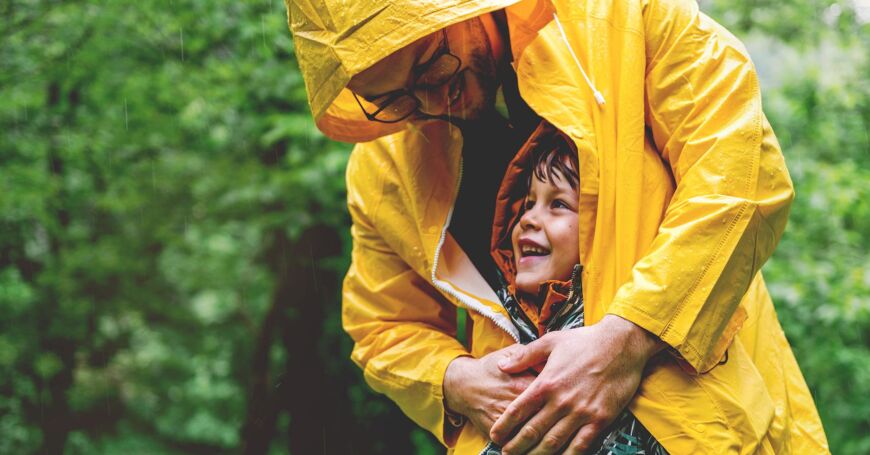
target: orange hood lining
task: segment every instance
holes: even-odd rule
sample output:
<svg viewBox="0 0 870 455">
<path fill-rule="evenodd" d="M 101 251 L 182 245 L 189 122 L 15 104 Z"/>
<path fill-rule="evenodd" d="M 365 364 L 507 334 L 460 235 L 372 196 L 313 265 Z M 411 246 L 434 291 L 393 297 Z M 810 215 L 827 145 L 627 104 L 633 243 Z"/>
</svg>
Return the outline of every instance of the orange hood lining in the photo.
<svg viewBox="0 0 870 455">
<path fill-rule="evenodd" d="M 539 147 L 554 134 L 563 137 L 576 154 L 576 148 L 572 140 L 550 123 L 544 120 L 536 128 L 519 150 L 508 166 L 500 186 L 497 196 L 491 241 L 491 256 L 508 284 L 513 285 L 516 277 L 516 272 L 511 239 L 511 231 L 523 213 L 522 206 L 527 193 L 526 180 L 533 162 L 533 156 L 532 151 Z"/>
</svg>

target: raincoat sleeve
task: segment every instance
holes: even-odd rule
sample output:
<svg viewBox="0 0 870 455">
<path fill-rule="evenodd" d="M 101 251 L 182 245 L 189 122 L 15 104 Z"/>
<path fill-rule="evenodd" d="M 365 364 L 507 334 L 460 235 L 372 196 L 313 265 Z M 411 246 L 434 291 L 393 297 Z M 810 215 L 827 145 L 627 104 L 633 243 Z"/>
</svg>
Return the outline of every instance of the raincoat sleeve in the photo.
<svg viewBox="0 0 870 455">
<path fill-rule="evenodd" d="M 697 373 L 707 371 L 720 362 L 747 313 L 740 303 L 756 274 L 773 251 L 783 231 L 793 196 L 793 187 L 778 144 L 762 111 L 758 77 L 743 45 L 727 31 L 699 11 L 693 0 L 646 0 L 643 10 L 647 65 L 645 81 L 647 123 L 662 158 L 671 168 L 677 187 L 649 252 L 635 265 L 628 282 L 620 288 L 608 310 L 656 334 L 679 353 Z"/>
<path fill-rule="evenodd" d="M 365 380 L 373 390 L 384 394 L 398 405 L 414 422 L 431 432 L 446 446 L 452 446 L 461 428 L 449 422 L 445 413 L 442 384 L 447 365 L 457 357 L 469 354 L 456 339 L 456 309 L 439 294 L 431 285 L 403 261 L 379 234 L 373 223 L 380 201 L 384 176 L 393 173 L 369 154 L 362 158 L 370 144 L 357 145 L 347 168 L 348 205 L 352 220 L 352 262 L 343 285 L 342 321 L 344 328 L 354 341 L 351 358 L 363 371 Z"/>
</svg>

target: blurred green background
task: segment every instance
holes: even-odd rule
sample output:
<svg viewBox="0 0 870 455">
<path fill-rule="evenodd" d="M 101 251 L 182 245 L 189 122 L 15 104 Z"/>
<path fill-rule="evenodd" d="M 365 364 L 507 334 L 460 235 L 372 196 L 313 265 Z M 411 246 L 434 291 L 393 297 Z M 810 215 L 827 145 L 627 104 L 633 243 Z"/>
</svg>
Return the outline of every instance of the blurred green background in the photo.
<svg viewBox="0 0 870 455">
<path fill-rule="evenodd" d="M 350 339 L 340 331 L 339 281 L 348 264 L 349 241 L 342 172 L 351 146 L 328 141 L 312 125 L 281 0 L 94 1 L 0 0 L 0 421 L 0 453 L 441 453 L 433 438 L 413 426 L 389 401 L 370 392 L 349 360 Z M 834 454 L 870 454 L 870 137 L 870 0 L 707 0 L 700 7 L 744 40 L 761 75 L 765 106 L 788 161 L 797 192 L 787 233 L 765 272 L 782 321 L 818 405 Z"/>
</svg>

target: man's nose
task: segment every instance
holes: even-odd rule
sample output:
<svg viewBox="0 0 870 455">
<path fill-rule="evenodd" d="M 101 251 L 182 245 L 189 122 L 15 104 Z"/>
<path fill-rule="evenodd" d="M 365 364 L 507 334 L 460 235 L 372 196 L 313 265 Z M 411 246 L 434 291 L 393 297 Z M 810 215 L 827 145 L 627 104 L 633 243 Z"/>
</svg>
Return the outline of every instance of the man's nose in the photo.
<svg viewBox="0 0 870 455">
<path fill-rule="evenodd" d="M 442 86 L 418 90 L 417 90 L 415 94 L 421 102 L 419 110 L 425 114 L 432 115 L 440 115 L 445 113 L 448 100 L 448 88 L 447 84 L 440 85 Z"/>
</svg>

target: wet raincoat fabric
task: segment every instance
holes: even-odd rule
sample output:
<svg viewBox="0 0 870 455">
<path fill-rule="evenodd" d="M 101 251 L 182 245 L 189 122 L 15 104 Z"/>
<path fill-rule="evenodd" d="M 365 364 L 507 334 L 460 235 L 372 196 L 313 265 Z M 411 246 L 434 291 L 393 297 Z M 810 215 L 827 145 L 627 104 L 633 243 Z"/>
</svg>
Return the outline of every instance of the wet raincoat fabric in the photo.
<svg viewBox="0 0 870 455">
<path fill-rule="evenodd" d="M 571 139 L 558 131 L 545 121 L 542 121 L 511 161 L 499 188 L 494 218 L 491 245 L 491 254 L 499 272 L 500 288 L 496 290 L 501 302 L 519 333 L 520 343 L 528 344 L 553 331 L 567 330 L 584 326 L 585 320 L 581 278 L 582 268 L 580 264 L 575 265 L 569 280 L 563 281 L 556 279 L 546 281 L 539 286 L 537 294 L 533 298 L 516 291 L 516 261 L 511 234 L 524 212 L 522 208 L 529 191 L 528 179 L 533 175 L 535 162 L 535 150 L 551 151 L 555 141 L 570 145 Z M 603 433 L 598 441 L 586 452 L 593 455 L 632 455 L 636 454 L 657 455 L 666 455 L 664 448 L 628 410 L 624 410 Z M 482 455 L 501 455 L 501 449 L 495 442 L 489 442 Z M 571 148 L 568 153 L 577 151 Z"/>
<path fill-rule="evenodd" d="M 498 298 L 447 231 L 461 175 L 462 136 L 458 130 L 441 121 L 420 122 L 408 128 L 367 122 L 345 86 L 351 77 L 392 52 L 444 26 L 504 7 L 520 93 L 533 110 L 571 137 L 577 147 L 580 166 L 580 261 L 587 325 L 610 313 L 622 316 L 658 336 L 683 358 L 652 363 L 629 409 L 670 453 L 825 453 L 828 447 L 814 403 L 779 323 L 759 269 L 772 252 L 784 228 L 793 192 L 779 146 L 762 111 L 757 76 L 741 43 L 687 0 L 574 1 L 512 0 L 287 0 L 297 54 L 317 126 L 333 138 L 357 143 L 347 167 L 348 206 L 353 222 L 352 264 L 343 286 L 343 326 L 355 342 L 351 358 L 362 368 L 368 385 L 395 401 L 406 414 L 460 454 L 481 452 L 487 438 L 470 425 L 455 429 L 446 421 L 442 383 L 447 364 L 460 355 L 481 356 L 517 342 L 519 337 Z M 470 310 L 468 347 L 455 339 L 457 305 Z M 571 55 L 572 51 L 607 103 L 598 104 Z M 555 10 L 565 30 L 564 40 L 553 20 Z"/>
</svg>

